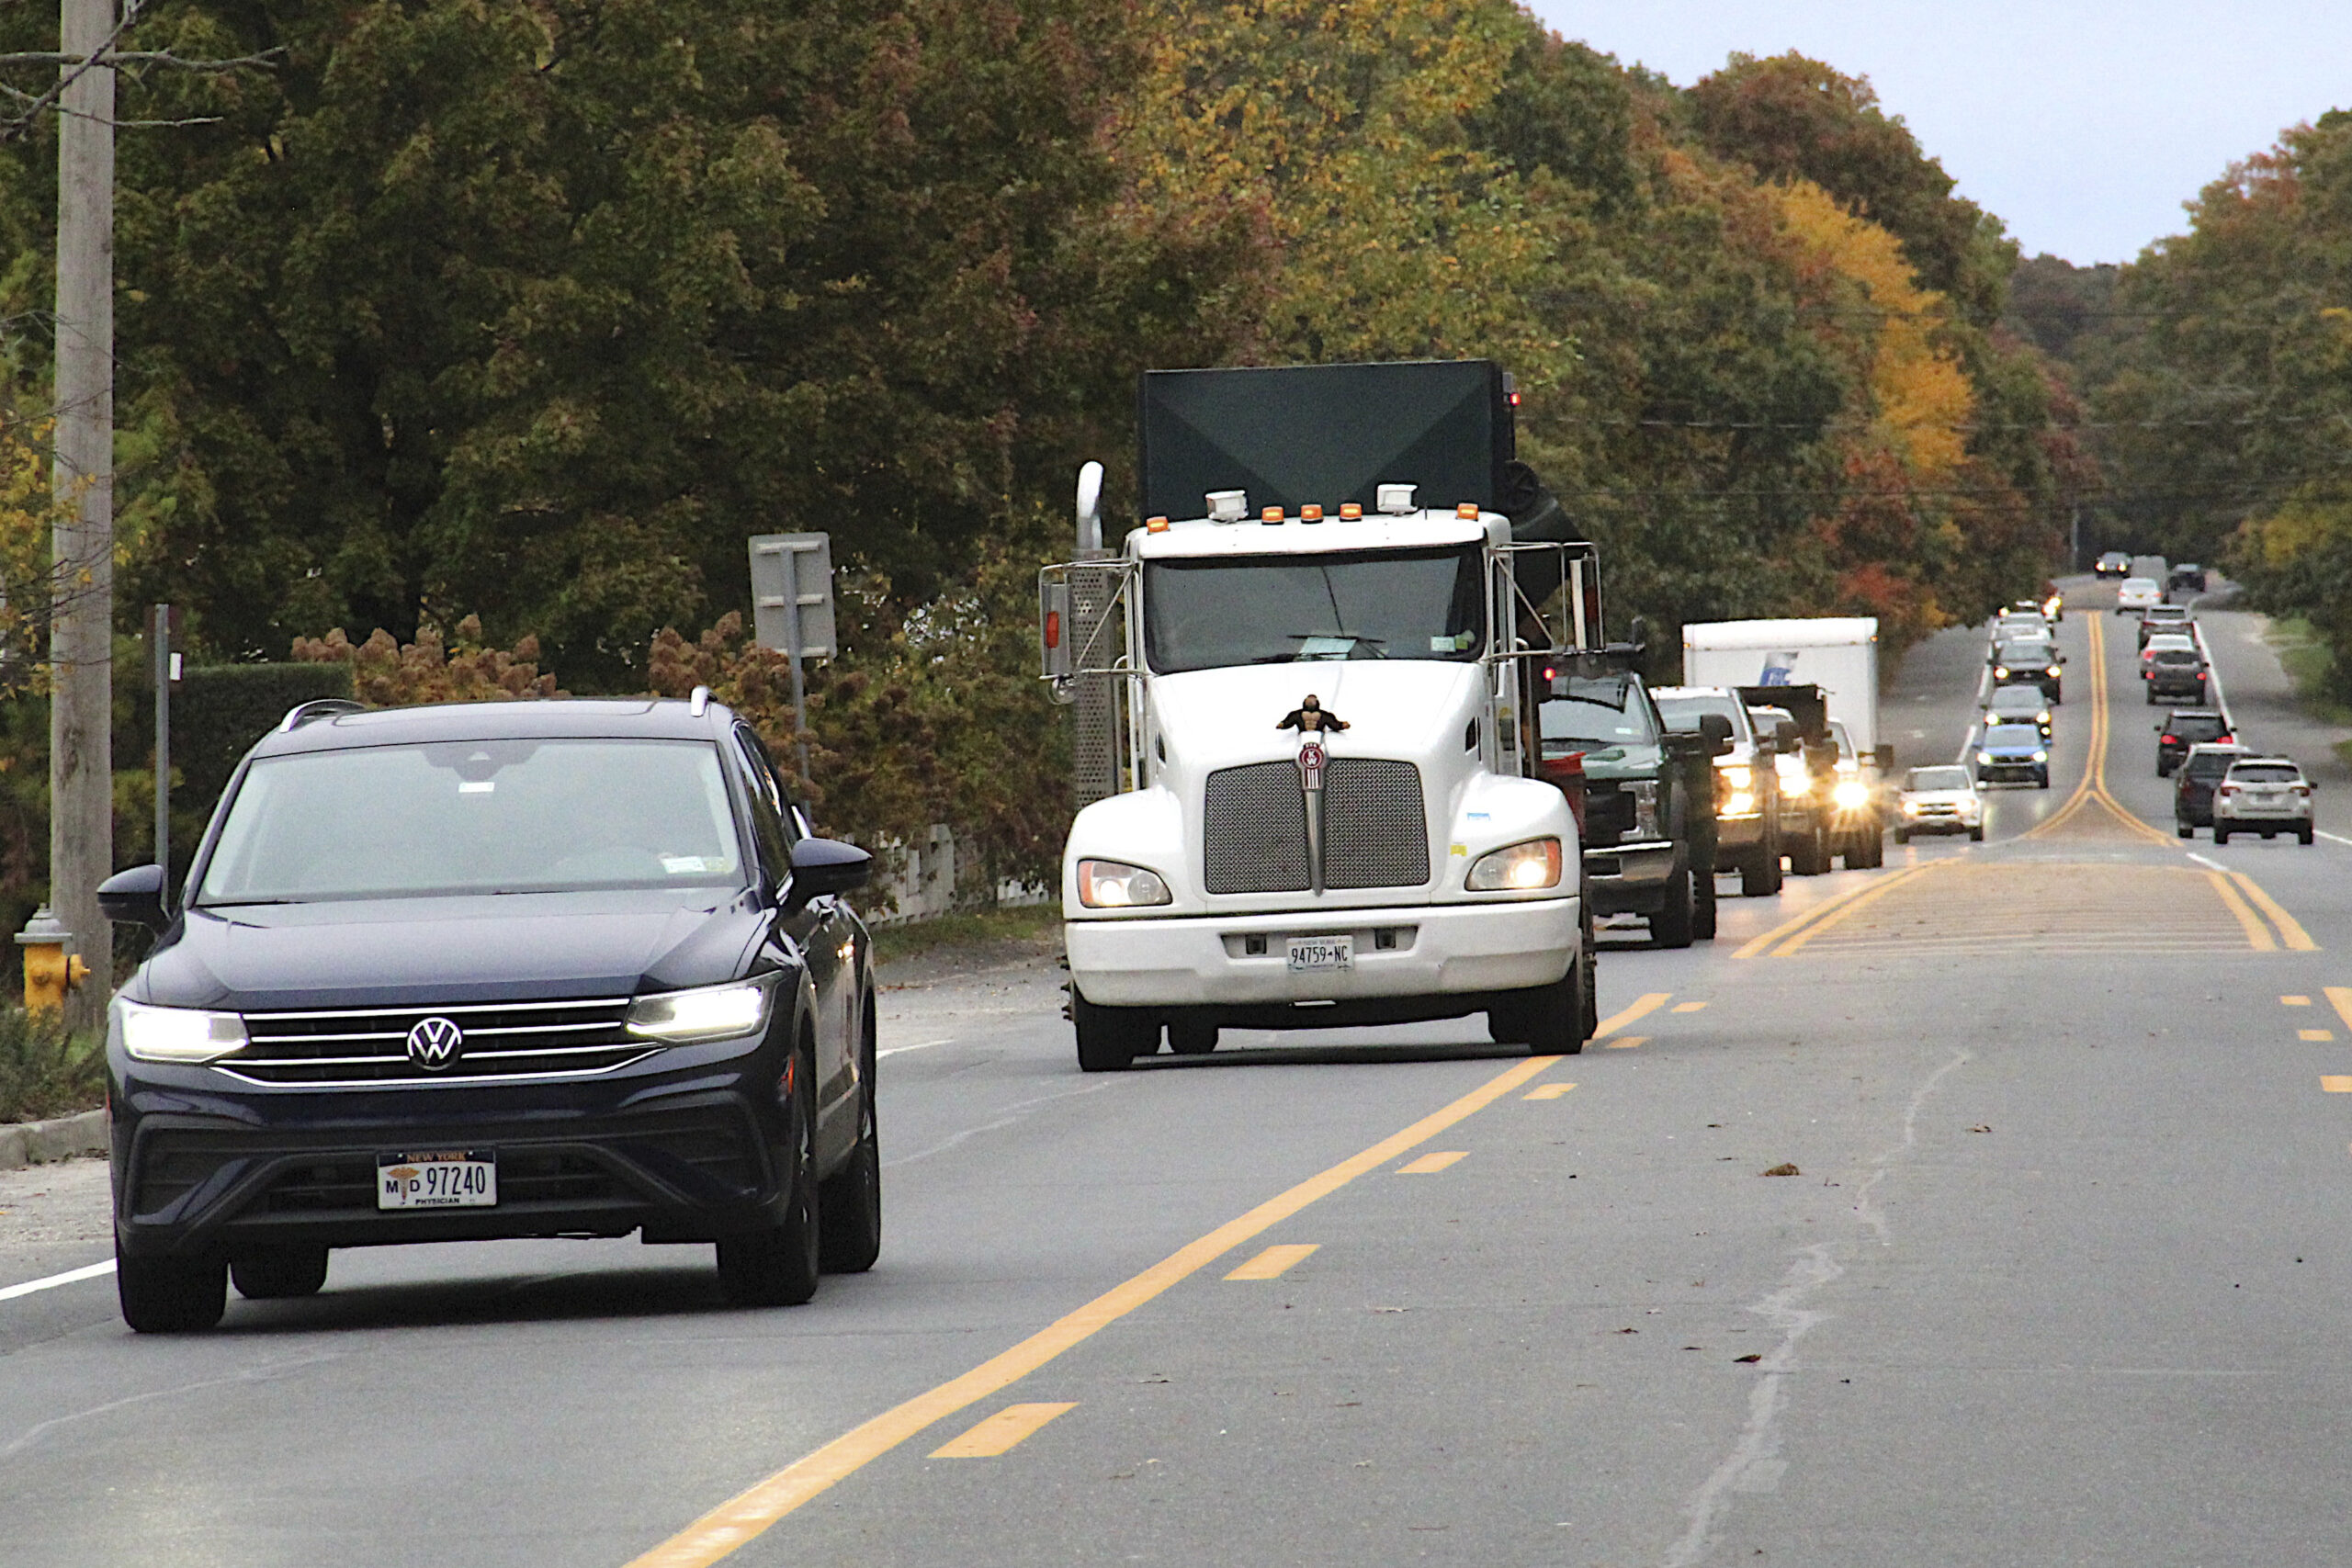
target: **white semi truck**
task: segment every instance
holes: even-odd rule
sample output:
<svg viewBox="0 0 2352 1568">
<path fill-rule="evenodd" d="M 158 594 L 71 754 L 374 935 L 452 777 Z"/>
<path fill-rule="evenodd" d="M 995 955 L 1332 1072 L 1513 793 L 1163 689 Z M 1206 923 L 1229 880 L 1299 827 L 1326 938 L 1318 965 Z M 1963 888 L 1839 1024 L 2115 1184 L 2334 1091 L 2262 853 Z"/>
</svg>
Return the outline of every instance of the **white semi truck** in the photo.
<svg viewBox="0 0 2352 1568">
<path fill-rule="evenodd" d="M 1560 533 L 1557 507 L 1511 458 L 1509 382 L 1485 361 L 1148 373 L 1143 382 L 1140 484 L 1145 520 L 1115 548 L 1044 573 L 1040 589 L 1046 673 L 1067 694 L 1092 682 L 1112 699 L 1117 791 L 1079 811 L 1065 847 L 1062 895 L 1079 1062 L 1086 1071 L 1119 1070 L 1167 1043 L 1182 1055 L 1213 1050 L 1221 1028 L 1300 1029 L 1486 1015 L 1495 1039 L 1558 1054 L 1579 1051 L 1596 1019 L 1589 920 L 1579 895 L 1578 827 L 1566 792 L 1535 775 L 1540 669 L 1595 642 L 1599 626 L 1597 562 L 1588 544 L 1518 537 L 1504 505 Z M 1098 468 L 1080 479 L 1080 542 L 1099 538 Z"/>
</svg>

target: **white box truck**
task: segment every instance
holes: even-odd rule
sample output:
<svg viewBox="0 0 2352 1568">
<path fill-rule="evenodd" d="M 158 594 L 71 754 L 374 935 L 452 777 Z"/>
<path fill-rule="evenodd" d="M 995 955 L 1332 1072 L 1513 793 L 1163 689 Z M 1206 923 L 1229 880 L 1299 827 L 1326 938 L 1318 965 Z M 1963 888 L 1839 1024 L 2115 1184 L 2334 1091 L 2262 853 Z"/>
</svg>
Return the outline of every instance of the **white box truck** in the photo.
<svg viewBox="0 0 2352 1568">
<path fill-rule="evenodd" d="M 1845 743 L 1832 765 L 1793 750 L 1778 758 L 1784 840 L 1791 845 L 1791 867 L 1802 874 L 1826 871 L 1831 856 L 1842 853 L 1849 868 L 1882 864 L 1888 758 L 1881 750 L 1878 713 L 1878 624 L 1873 617 L 1819 617 L 1688 624 L 1683 628 L 1684 685 L 1741 689 L 1751 706 L 1769 700 L 1770 688 L 1815 688 L 1828 721 L 1843 730 Z M 1785 705 L 1809 726 L 1811 703 Z"/>
</svg>

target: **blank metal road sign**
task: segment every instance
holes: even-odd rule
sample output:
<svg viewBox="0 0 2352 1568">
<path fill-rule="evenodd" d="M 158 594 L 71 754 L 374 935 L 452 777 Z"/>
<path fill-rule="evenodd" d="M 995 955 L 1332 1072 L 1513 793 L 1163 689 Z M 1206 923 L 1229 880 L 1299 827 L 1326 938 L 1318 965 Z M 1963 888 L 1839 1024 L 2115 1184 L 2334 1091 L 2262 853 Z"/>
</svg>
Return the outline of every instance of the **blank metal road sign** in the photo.
<svg viewBox="0 0 2352 1568">
<path fill-rule="evenodd" d="M 749 540 L 755 639 L 760 645 L 804 659 L 831 658 L 837 651 L 830 537 L 825 532 L 754 536 Z"/>
</svg>

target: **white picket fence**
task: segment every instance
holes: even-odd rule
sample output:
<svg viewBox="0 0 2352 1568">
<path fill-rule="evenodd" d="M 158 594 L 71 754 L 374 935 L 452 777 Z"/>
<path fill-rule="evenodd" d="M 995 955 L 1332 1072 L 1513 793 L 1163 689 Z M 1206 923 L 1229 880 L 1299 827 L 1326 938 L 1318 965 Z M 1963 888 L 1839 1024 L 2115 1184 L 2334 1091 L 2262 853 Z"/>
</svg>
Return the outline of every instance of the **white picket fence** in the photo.
<svg viewBox="0 0 2352 1568">
<path fill-rule="evenodd" d="M 913 846 L 886 842 L 876 852 L 881 866 L 874 886 L 883 899 L 895 900 L 895 907 L 884 911 L 869 907 L 869 923 L 888 924 L 938 917 L 957 910 L 958 873 L 956 843 L 950 826 L 934 823 L 922 842 Z M 1056 897 L 1053 888 L 1005 880 L 998 885 L 996 903 L 1001 906 L 1035 905 Z"/>
</svg>

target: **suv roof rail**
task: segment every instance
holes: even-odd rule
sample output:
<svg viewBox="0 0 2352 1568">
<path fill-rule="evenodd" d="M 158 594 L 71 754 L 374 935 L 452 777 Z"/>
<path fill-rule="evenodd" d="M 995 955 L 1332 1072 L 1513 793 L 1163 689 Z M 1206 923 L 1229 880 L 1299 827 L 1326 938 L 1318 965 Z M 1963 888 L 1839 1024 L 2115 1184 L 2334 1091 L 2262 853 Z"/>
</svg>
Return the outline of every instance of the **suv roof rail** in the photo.
<svg viewBox="0 0 2352 1568">
<path fill-rule="evenodd" d="M 696 685 L 692 691 L 688 699 L 690 716 L 698 717 L 703 716 L 707 711 L 712 697 L 711 689 L 706 685 Z"/>
<path fill-rule="evenodd" d="M 304 702 L 288 710 L 277 727 L 278 733 L 288 733 L 312 720 L 367 711 L 366 705 L 354 700 L 343 698 L 322 698 Z"/>
</svg>

